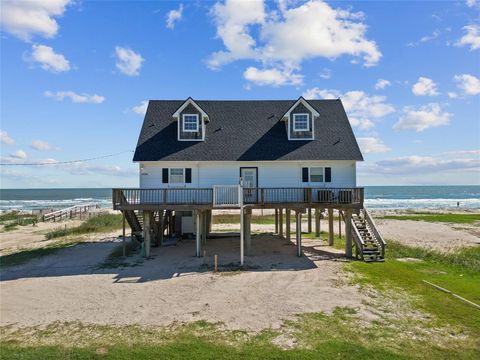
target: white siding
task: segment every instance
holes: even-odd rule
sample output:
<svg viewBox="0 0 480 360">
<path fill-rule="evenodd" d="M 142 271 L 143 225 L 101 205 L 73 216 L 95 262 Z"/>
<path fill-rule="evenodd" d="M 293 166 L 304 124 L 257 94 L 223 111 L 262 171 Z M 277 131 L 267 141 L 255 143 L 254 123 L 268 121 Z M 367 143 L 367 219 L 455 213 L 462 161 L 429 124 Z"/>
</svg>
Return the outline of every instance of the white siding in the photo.
<svg viewBox="0 0 480 360">
<path fill-rule="evenodd" d="M 191 187 L 210 188 L 214 185 L 233 185 L 238 184 L 240 175 L 240 167 L 258 167 L 258 175 L 259 187 L 301 187 L 312 186 L 319 187 L 323 186 L 328 187 L 356 187 L 356 161 L 267 161 L 265 162 L 147 162 L 141 163 L 140 188 Z M 162 183 L 162 168 L 170 168 L 175 167 L 192 168 L 192 183 L 179 185 L 165 184 Z M 331 167 L 332 171 L 332 181 L 329 183 L 302 183 L 302 167 L 310 167 L 316 166 Z"/>
</svg>

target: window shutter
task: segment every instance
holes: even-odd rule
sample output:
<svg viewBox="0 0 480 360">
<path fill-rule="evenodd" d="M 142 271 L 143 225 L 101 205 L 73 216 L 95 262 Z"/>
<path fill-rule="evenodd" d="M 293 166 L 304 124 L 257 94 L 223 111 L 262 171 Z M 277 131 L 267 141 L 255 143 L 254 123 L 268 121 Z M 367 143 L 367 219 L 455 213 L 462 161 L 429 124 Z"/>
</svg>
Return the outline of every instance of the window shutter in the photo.
<svg viewBox="0 0 480 360">
<path fill-rule="evenodd" d="M 191 183 L 192 181 L 192 169 L 190 168 L 186 168 L 185 171 L 185 182 L 187 183 Z"/>
<path fill-rule="evenodd" d="M 331 182 L 331 167 L 326 167 L 325 170 L 325 182 Z"/>
<path fill-rule="evenodd" d="M 169 182 L 168 169 L 169 168 L 163 168 L 162 171 L 162 183 L 167 183 Z"/>
<path fill-rule="evenodd" d="M 309 173 L 309 169 L 307 167 L 303 167 L 305 168 L 302 168 L 302 182 L 308 182 Z"/>
</svg>

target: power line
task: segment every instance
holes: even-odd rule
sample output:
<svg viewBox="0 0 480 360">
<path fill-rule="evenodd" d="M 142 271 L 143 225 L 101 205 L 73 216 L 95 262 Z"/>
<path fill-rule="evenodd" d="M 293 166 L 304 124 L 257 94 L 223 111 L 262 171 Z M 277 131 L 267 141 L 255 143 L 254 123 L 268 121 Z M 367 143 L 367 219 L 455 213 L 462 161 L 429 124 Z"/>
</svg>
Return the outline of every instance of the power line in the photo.
<svg viewBox="0 0 480 360">
<path fill-rule="evenodd" d="M 128 151 L 124 151 L 112 154 L 90 158 L 84 159 L 73 160 L 63 161 L 48 162 L 36 163 L 0 163 L 0 166 L 42 166 L 53 165 L 66 164 L 84 162 L 96 160 L 115 156 L 129 152 L 131 153 L 134 151 L 130 150 L 126 150 Z"/>
</svg>

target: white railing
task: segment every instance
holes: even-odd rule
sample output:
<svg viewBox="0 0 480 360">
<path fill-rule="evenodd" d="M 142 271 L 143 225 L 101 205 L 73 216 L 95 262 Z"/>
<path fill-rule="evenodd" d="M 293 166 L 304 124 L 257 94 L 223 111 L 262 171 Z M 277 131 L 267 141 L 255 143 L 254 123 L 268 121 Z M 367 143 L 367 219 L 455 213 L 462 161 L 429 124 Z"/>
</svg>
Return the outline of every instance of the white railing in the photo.
<svg viewBox="0 0 480 360">
<path fill-rule="evenodd" d="M 99 208 L 99 205 L 96 203 L 87 203 L 83 204 L 79 204 L 43 215 L 43 221 L 48 221 L 53 220 L 54 222 L 63 218 L 63 217 L 68 218 L 72 218 L 83 213 L 87 212 L 92 208 Z"/>
<path fill-rule="evenodd" d="M 222 207 L 241 206 L 242 202 L 242 193 L 240 185 L 213 185 L 213 207 Z"/>
</svg>

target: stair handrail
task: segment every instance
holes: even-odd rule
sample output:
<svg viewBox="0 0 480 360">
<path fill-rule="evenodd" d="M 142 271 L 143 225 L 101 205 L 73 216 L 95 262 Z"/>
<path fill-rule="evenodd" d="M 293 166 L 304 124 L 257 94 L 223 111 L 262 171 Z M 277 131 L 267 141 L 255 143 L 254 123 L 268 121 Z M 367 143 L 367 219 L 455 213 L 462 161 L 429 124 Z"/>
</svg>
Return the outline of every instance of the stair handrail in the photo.
<svg viewBox="0 0 480 360">
<path fill-rule="evenodd" d="M 353 239 L 355 240 L 357 248 L 360 251 L 360 255 L 363 260 L 363 251 L 365 244 L 361 235 L 358 230 L 353 218 L 351 220 L 351 226 L 353 230 Z"/>
<path fill-rule="evenodd" d="M 363 208 L 362 211 L 364 215 L 364 217 L 371 229 L 374 235 L 379 242 L 379 244 L 381 247 L 382 258 L 386 257 L 385 256 L 385 249 L 386 243 L 385 241 L 377 229 L 376 223 L 375 222 L 366 208 Z"/>
</svg>

